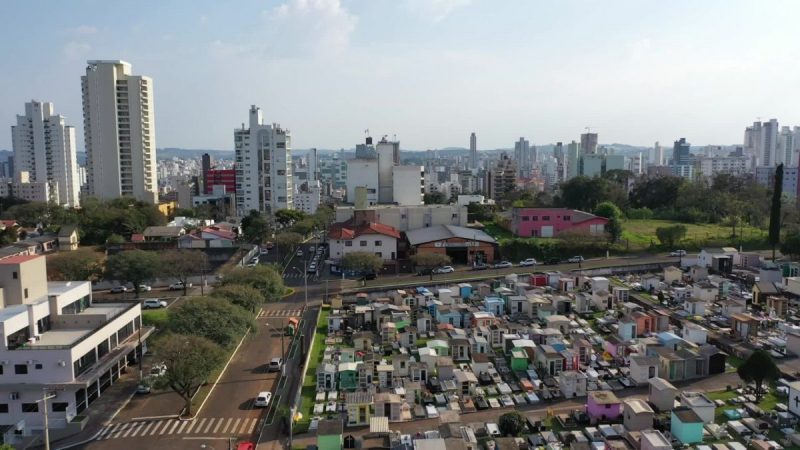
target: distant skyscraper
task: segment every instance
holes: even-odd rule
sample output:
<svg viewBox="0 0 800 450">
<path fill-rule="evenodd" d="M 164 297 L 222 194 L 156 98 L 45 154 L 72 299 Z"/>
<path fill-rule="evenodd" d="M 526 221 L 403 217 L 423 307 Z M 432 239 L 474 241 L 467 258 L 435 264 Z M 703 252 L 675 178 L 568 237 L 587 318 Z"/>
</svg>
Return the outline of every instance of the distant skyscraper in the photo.
<svg viewBox="0 0 800 450">
<path fill-rule="evenodd" d="M 567 145 L 567 149 L 566 160 L 567 161 L 566 178 L 567 180 L 578 176 L 580 167 L 580 148 L 578 143 L 574 140 Z"/>
<path fill-rule="evenodd" d="M 376 150 L 378 157 L 378 181 L 379 185 L 378 198 L 379 203 L 393 203 L 393 191 L 394 187 L 393 178 L 393 167 L 400 164 L 399 147 L 399 141 L 388 141 L 385 137 L 380 140 L 376 146 Z"/>
<path fill-rule="evenodd" d="M 779 127 L 777 119 L 772 119 L 768 122 L 764 122 L 762 125 L 760 144 L 760 148 L 761 152 L 759 156 L 761 162 L 759 164 L 763 166 L 776 166 L 780 158 L 777 157 L 778 140 Z"/>
<path fill-rule="evenodd" d="M 690 161 L 690 143 L 686 142 L 686 138 L 680 138 L 679 140 L 674 142 L 672 162 L 672 165 L 689 165 Z"/>
<path fill-rule="evenodd" d="M 477 169 L 478 165 L 477 146 L 477 140 L 476 135 L 473 131 L 470 136 L 470 169 Z"/>
<path fill-rule="evenodd" d="M 290 209 L 294 208 L 291 148 L 291 137 L 289 131 L 276 124 L 264 124 L 261 110 L 253 104 L 249 111 L 249 128 L 234 129 L 235 156 L 237 161 L 236 168 L 236 177 L 237 187 L 236 191 L 237 215 L 247 215 L 252 209 L 261 212 L 273 213 L 280 209 Z"/>
<path fill-rule="evenodd" d="M 588 133 L 581 134 L 581 154 L 593 154 L 597 153 L 598 139 L 598 133 Z"/>
<path fill-rule="evenodd" d="M 529 178 L 531 175 L 531 170 L 533 165 L 531 159 L 530 145 L 528 140 L 520 137 L 519 141 L 515 142 L 515 150 L 514 157 L 518 170 L 518 175 L 525 178 Z"/>
<path fill-rule="evenodd" d="M 131 74 L 131 65 L 125 61 L 113 60 L 109 61 L 88 61 L 85 75 L 81 77 L 83 98 L 84 130 L 88 172 L 87 179 L 89 194 L 97 198 L 106 199 L 128 196 L 151 203 L 156 203 L 158 199 L 158 185 L 157 181 L 155 128 L 152 78 Z"/>
<path fill-rule="evenodd" d="M 158 184 L 156 169 L 155 115 L 153 111 L 153 80 L 148 77 L 131 74 L 131 65 L 124 61 L 88 61 L 85 75 L 80 78 L 83 92 L 83 131 L 86 143 L 88 195 L 100 198 L 113 198 L 128 196 L 151 203 L 158 202 Z"/>
<path fill-rule="evenodd" d="M 65 125 L 65 117 L 54 114 L 53 103 L 32 101 L 25 104 L 25 116 L 17 115 L 17 125 L 12 126 L 12 141 L 15 163 L 9 168 L 21 172 L 28 172 L 30 182 L 39 183 L 49 182 L 49 200 L 61 206 L 79 206 L 80 184 L 75 149 L 75 131 L 73 127 Z M 14 176 L 14 173 L 9 171 L 9 176 Z"/>
<path fill-rule="evenodd" d="M 210 189 L 208 182 L 208 173 L 211 169 L 213 165 L 213 161 L 211 157 L 208 153 L 204 153 L 201 158 L 201 175 L 203 186 L 203 190 L 207 193 Z"/>
<path fill-rule="evenodd" d="M 372 137 L 366 136 L 364 144 L 356 144 L 355 159 L 377 159 L 377 154 L 374 146 Z"/>
<path fill-rule="evenodd" d="M 664 165 L 664 153 L 663 148 L 658 141 L 656 141 L 654 147 L 653 157 L 653 161 L 654 165 L 659 166 Z"/>
</svg>

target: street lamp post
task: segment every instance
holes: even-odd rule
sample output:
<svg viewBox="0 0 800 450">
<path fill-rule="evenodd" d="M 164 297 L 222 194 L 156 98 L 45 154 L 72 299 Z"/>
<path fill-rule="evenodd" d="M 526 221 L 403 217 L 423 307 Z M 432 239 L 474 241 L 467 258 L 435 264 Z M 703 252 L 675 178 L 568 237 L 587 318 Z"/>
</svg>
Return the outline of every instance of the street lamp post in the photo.
<svg viewBox="0 0 800 450">
<path fill-rule="evenodd" d="M 41 401 L 43 403 L 44 415 L 44 440 L 45 450 L 50 450 L 49 427 L 48 407 L 47 400 L 51 399 L 56 397 L 56 395 L 47 393 L 46 387 L 43 391 L 43 396 L 41 400 L 37 400 L 37 403 Z"/>
</svg>

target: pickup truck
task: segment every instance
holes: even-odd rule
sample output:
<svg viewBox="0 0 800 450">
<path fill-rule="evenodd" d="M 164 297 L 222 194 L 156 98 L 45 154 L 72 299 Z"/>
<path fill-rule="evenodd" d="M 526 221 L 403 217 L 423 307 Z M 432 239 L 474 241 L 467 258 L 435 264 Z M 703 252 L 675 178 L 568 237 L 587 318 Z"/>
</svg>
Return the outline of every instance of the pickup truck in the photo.
<svg viewBox="0 0 800 450">
<path fill-rule="evenodd" d="M 177 282 L 170 285 L 169 286 L 169 290 L 173 291 L 182 290 L 184 289 L 184 283 L 182 282 Z M 188 283 L 185 288 L 190 288 L 192 287 L 192 283 Z"/>
</svg>

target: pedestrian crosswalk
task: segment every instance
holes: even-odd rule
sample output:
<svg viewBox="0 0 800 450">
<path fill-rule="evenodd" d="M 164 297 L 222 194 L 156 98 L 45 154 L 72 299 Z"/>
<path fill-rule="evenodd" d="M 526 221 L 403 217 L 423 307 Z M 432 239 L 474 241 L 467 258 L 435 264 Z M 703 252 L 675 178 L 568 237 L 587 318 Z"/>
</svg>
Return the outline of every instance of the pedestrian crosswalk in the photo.
<svg viewBox="0 0 800 450">
<path fill-rule="evenodd" d="M 300 317 L 303 311 L 299 309 L 292 309 L 290 310 L 261 310 L 256 318 L 273 317 Z"/>
<path fill-rule="evenodd" d="M 103 440 L 157 436 L 180 435 L 220 435 L 233 436 L 250 435 L 254 433 L 259 422 L 258 418 L 229 418 L 196 418 L 192 420 L 163 419 L 111 424 L 103 428 L 95 440 Z"/>
<path fill-rule="evenodd" d="M 286 271 L 283 275 L 284 280 L 285 279 L 303 279 L 304 275 L 305 274 L 295 271 Z M 315 274 L 308 274 L 308 281 L 310 282 L 319 279 L 319 275 Z"/>
</svg>

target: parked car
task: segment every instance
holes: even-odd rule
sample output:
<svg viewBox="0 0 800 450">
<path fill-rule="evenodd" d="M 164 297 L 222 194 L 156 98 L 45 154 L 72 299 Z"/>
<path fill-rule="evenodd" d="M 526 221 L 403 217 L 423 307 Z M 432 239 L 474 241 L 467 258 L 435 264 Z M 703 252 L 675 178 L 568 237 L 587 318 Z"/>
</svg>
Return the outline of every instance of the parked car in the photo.
<svg viewBox="0 0 800 450">
<path fill-rule="evenodd" d="M 519 266 L 523 267 L 530 266 L 534 266 L 538 263 L 537 262 L 534 258 L 527 258 L 526 260 L 520 261 Z"/>
<path fill-rule="evenodd" d="M 149 285 L 145 284 L 141 284 L 140 286 L 139 284 L 139 291 L 142 292 L 150 292 L 152 289 L 153 288 Z"/>
<path fill-rule="evenodd" d="M 675 250 L 671 252 L 670 251 L 670 256 L 676 256 L 681 257 L 686 256 L 687 252 L 684 250 Z"/>
<path fill-rule="evenodd" d="M 151 388 L 149 384 L 143 381 L 142 383 L 138 384 L 135 392 L 139 395 L 149 394 L 151 392 Z"/>
<path fill-rule="evenodd" d="M 569 263 L 576 263 L 581 262 L 586 260 L 581 256 L 572 256 L 574 257 L 570 257 L 568 260 Z"/>
<path fill-rule="evenodd" d="M 485 270 L 489 268 L 489 265 L 488 265 L 484 263 L 475 263 L 473 266 L 473 270 Z"/>
<path fill-rule="evenodd" d="M 298 249 L 296 252 L 296 256 L 303 256 L 303 253 L 302 249 Z"/>
<path fill-rule="evenodd" d="M 558 264 L 562 261 L 558 258 L 548 258 L 544 260 L 543 264 L 548 265 L 553 265 Z"/>
<path fill-rule="evenodd" d="M 431 275 L 433 273 L 433 269 L 429 268 L 422 268 L 424 269 L 420 269 L 417 273 L 417 276 Z"/>
<path fill-rule="evenodd" d="M 367 274 L 363 274 L 363 279 L 366 280 L 374 280 L 377 278 L 377 274 L 373 273 L 365 273 Z"/>
<path fill-rule="evenodd" d="M 249 441 L 245 441 L 237 444 L 237 450 L 255 450 L 256 447 L 254 442 Z"/>
<path fill-rule="evenodd" d="M 124 293 L 129 292 L 129 289 L 125 286 L 119 285 L 121 286 L 115 286 L 110 289 L 110 292 L 113 293 Z"/>
<path fill-rule="evenodd" d="M 272 395 L 272 393 L 267 391 L 268 392 L 260 392 L 257 396 L 254 402 L 254 406 L 257 407 L 267 407 L 271 399 Z"/>
<path fill-rule="evenodd" d="M 183 290 L 184 288 L 184 283 L 182 282 L 177 282 L 170 285 L 169 286 L 169 290 L 173 290 L 174 291 L 179 290 Z M 192 283 L 188 283 L 185 287 L 190 288 L 192 287 Z"/>
<path fill-rule="evenodd" d="M 156 298 L 152 299 L 145 299 L 142 304 L 142 309 L 156 309 L 163 308 L 167 307 L 167 302 Z"/>
<path fill-rule="evenodd" d="M 275 372 L 280 371 L 283 365 L 283 363 L 282 358 L 278 357 L 274 357 L 270 362 L 268 367 L 268 371 L 271 372 Z"/>
<path fill-rule="evenodd" d="M 509 268 L 513 267 L 513 264 L 511 262 L 503 260 L 505 261 L 496 262 L 493 266 L 493 268 L 497 269 L 504 268 Z"/>
<path fill-rule="evenodd" d="M 451 266 L 444 266 L 434 269 L 434 273 L 439 274 L 453 273 L 456 270 Z"/>
<path fill-rule="evenodd" d="M 313 263 L 308 266 L 307 271 L 308 274 L 315 274 L 317 271 L 317 267 L 315 263 Z"/>
</svg>

